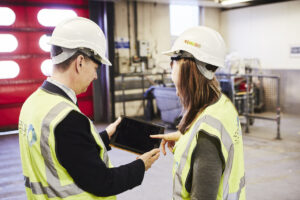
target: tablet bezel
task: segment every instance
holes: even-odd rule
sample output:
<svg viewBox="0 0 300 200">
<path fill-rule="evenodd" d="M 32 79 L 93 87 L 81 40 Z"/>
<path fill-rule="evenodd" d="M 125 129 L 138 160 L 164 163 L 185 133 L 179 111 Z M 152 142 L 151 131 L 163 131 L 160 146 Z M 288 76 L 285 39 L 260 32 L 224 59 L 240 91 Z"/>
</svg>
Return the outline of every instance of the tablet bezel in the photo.
<svg viewBox="0 0 300 200">
<path fill-rule="evenodd" d="M 159 132 L 157 133 L 150 133 L 154 135 L 157 134 L 164 134 L 164 129 L 166 129 L 162 126 L 148 122 L 143 120 L 137 119 L 132 117 L 122 116 L 122 120 L 116 130 L 115 134 L 112 136 L 111 141 L 112 146 L 116 146 L 115 147 L 130 151 L 131 152 L 141 155 L 141 154 L 145 153 L 145 152 L 135 148 L 122 144 L 116 142 L 118 136 L 121 132 L 121 131 L 117 129 L 119 128 L 123 120 L 133 120 L 139 123 L 140 123 L 152 126 L 152 127 L 159 128 Z M 152 139 L 153 140 L 157 140 L 157 142 L 154 146 L 153 148 L 159 148 L 161 141 L 161 139 Z M 151 139 L 150 137 L 148 138 Z"/>
</svg>

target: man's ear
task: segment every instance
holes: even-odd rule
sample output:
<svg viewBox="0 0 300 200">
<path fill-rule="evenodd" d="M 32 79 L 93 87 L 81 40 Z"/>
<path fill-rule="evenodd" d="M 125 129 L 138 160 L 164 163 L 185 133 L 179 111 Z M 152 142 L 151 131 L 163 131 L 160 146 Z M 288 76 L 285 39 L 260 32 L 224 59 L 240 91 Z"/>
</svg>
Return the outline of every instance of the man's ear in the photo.
<svg viewBox="0 0 300 200">
<path fill-rule="evenodd" d="M 75 61 L 75 68 L 77 73 L 80 73 L 82 69 L 83 62 L 84 58 L 83 55 L 78 55 Z"/>
</svg>

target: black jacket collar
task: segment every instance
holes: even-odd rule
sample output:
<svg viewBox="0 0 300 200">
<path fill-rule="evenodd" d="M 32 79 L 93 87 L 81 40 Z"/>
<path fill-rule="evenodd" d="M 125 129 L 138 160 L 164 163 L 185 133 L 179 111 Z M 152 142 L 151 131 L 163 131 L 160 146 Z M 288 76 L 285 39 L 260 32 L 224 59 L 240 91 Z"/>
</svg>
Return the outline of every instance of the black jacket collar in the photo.
<svg viewBox="0 0 300 200">
<path fill-rule="evenodd" d="M 46 92 L 59 95 L 67 99 L 73 103 L 75 103 L 72 100 L 62 89 L 55 85 L 51 83 L 46 80 L 45 80 L 40 88 L 46 91 Z M 77 103 L 76 104 L 78 107 Z"/>
</svg>

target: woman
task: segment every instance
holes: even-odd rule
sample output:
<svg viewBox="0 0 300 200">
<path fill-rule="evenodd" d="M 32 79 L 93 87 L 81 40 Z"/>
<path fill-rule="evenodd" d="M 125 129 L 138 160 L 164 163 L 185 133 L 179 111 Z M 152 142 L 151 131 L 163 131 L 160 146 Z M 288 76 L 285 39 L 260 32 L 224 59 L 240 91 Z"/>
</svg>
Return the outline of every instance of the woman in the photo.
<svg viewBox="0 0 300 200">
<path fill-rule="evenodd" d="M 224 199 L 232 200 L 239 199 L 245 199 L 245 185 L 244 170 L 243 147 L 241 128 L 237 112 L 230 100 L 220 91 L 219 84 L 214 74 L 217 68 L 224 67 L 224 59 L 226 51 L 225 44 L 219 33 L 207 27 L 200 26 L 188 29 L 183 34 L 178 37 L 170 51 L 163 53 L 171 56 L 172 79 L 175 84 L 177 92 L 184 109 L 184 115 L 178 126 L 178 131 L 170 134 L 151 136 L 154 138 L 162 138 L 162 150 L 165 155 L 165 144 L 167 144 L 169 149 L 174 153 L 173 178 L 173 199 L 219 200 Z"/>
</svg>

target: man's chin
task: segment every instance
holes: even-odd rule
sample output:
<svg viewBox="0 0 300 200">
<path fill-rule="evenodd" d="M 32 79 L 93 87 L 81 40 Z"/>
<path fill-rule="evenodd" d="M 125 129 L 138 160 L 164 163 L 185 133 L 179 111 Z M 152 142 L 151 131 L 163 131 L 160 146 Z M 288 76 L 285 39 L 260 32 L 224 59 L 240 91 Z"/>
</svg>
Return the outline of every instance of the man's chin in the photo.
<svg viewBox="0 0 300 200">
<path fill-rule="evenodd" d="M 79 94 L 76 95 L 79 95 L 87 91 L 87 88 L 83 89 L 82 89 Z"/>
</svg>

